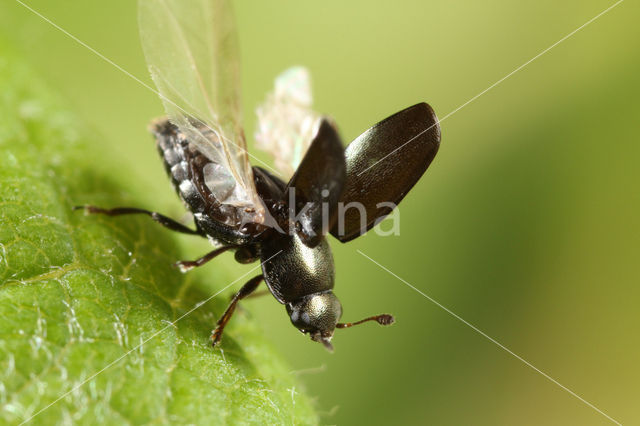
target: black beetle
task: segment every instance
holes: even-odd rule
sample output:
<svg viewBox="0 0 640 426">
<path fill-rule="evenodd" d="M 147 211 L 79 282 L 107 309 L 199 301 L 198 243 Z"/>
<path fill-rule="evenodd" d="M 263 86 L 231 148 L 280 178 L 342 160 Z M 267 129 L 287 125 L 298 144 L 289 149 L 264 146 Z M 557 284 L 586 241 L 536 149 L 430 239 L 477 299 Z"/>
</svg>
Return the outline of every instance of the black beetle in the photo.
<svg viewBox="0 0 640 426">
<path fill-rule="evenodd" d="M 243 263 L 262 261 L 262 274 L 251 279 L 237 292 L 212 333 L 212 345 L 218 344 L 239 300 L 251 294 L 264 279 L 272 295 L 285 306 L 294 326 L 330 350 L 334 328 L 345 328 L 371 320 L 386 326 L 394 321 L 391 315 L 381 314 L 352 323 L 339 323 L 343 308 L 334 293 L 334 267 L 332 254 L 325 236 L 329 232 L 341 242 L 347 242 L 363 234 L 390 213 L 425 172 L 439 149 L 440 131 L 436 115 L 426 103 L 420 103 L 399 112 L 374 125 L 344 148 L 334 125 L 327 119 L 311 111 L 309 90 L 297 91 L 305 74 L 298 69 L 277 84 L 275 96 L 265 108 L 275 114 L 265 114 L 263 139 L 273 139 L 272 153 L 292 161 L 293 153 L 276 144 L 293 134 L 307 149 L 288 183 L 266 169 L 249 165 L 238 109 L 238 69 L 234 35 L 227 3 L 217 0 L 198 0 L 204 11 L 185 11 L 176 0 L 164 0 L 162 9 L 156 0 L 140 2 L 141 37 L 151 72 L 169 116 L 152 124 L 151 128 L 166 169 L 178 194 L 194 216 L 196 230 L 191 229 L 159 213 L 131 207 L 107 209 L 94 206 L 83 206 L 86 212 L 110 215 L 146 214 L 170 230 L 207 237 L 217 248 L 198 260 L 176 262 L 183 272 L 202 265 L 225 251 L 234 250 L 236 261 Z M 197 28 L 208 28 L 209 34 L 194 36 L 182 26 L 187 22 Z M 220 56 L 200 61 L 198 53 L 209 49 L 208 42 Z M 194 21 L 212 16 L 228 25 L 208 25 Z M 206 73 L 214 76 L 210 87 L 201 77 Z"/>
</svg>

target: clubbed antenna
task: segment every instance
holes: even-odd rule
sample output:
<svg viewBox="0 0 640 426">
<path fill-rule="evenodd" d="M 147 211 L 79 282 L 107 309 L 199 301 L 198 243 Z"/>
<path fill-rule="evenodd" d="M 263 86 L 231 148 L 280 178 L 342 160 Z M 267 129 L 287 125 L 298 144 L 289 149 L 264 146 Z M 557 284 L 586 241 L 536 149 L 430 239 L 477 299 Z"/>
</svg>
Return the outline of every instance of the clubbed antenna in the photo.
<svg viewBox="0 0 640 426">
<path fill-rule="evenodd" d="M 370 321 L 375 321 L 382 325 L 389 325 L 394 324 L 395 320 L 393 316 L 389 314 L 379 314 L 381 315 L 372 316 L 353 323 L 340 323 L 336 324 L 336 328 L 342 329 L 351 327 Z"/>
</svg>

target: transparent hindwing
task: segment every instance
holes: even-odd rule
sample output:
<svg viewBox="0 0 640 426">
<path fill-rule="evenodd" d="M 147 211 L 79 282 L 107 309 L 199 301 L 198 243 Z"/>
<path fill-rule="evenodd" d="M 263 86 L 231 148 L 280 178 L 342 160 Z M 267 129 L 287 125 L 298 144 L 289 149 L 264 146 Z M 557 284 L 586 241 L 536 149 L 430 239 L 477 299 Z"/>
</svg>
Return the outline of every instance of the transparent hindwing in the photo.
<svg viewBox="0 0 640 426">
<path fill-rule="evenodd" d="M 276 78 L 273 92 L 269 93 L 264 102 L 257 108 L 258 123 L 255 135 L 257 147 L 271 154 L 277 169 L 283 174 L 286 180 L 293 175 L 318 131 L 322 116 L 311 108 L 313 99 L 309 72 L 306 68 L 297 66 L 287 69 Z"/>
<path fill-rule="evenodd" d="M 263 223 L 264 217 L 264 208 L 256 191 L 242 127 L 240 85 L 240 69 L 233 15 L 227 0 L 139 0 L 139 22 L 142 45 L 152 77 L 157 87 L 169 119 L 191 143 L 213 163 L 204 172 L 208 187 L 220 203 L 236 207 L 243 212 L 243 222 Z"/>
</svg>

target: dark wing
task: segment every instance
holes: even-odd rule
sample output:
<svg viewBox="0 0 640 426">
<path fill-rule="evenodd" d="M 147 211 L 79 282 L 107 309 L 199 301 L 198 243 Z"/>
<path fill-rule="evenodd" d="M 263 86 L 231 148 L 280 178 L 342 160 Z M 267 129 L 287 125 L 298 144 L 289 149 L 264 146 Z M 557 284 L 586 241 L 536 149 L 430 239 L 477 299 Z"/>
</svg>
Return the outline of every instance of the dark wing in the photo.
<svg viewBox="0 0 640 426">
<path fill-rule="evenodd" d="M 340 137 L 335 129 L 327 120 L 323 119 L 308 149 L 299 166 L 288 184 L 286 189 L 292 189 L 295 194 L 295 213 L 300 216 L 296 225 L 299 237 L 308 247 L 315 247 L 323 236 L 329 230 L 336 218 L 338 202 L 344 186 L 346 175 L 346 168 L 344 150 Z M 290 192 L 286 191 L 284 197 L 291 197 Z"/>
<path fill-rule="evenodd" d="M 353 141 L 346 149 L 347 180 L 340 200 L 343 210 L 331 229 L 331 234 L 342 242 L 347 242 L 361 235 L 374 226 L 393 210 L 428 168 L 438 150 L 440 142 L 440 129 L 438 120 L 434 112 L 428 104 L 420 103 L 397 113 L 376 124 Z M 360 207 L 354 206 L 347 209 L 349 203 L 359 203 Z"/>
</svg>

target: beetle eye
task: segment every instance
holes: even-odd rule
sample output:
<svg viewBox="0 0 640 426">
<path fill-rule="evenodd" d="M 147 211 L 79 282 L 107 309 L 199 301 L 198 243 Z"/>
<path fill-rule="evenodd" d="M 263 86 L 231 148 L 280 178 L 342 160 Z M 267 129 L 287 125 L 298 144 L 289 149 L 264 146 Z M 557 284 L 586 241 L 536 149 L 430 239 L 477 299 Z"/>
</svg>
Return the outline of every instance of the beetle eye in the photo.
<svg viewBox="0 0 640 426">
<path fill-rule="evenodd" d="M 332 335 L 334 328 L 340 317 L 342 312 L 341 306 L 338 300 L 332 292 L 310 294 L 286 305 L 292 324 L 302 332 L 306 334 L 323 333 L 328 336 Z"/>
</svg>

